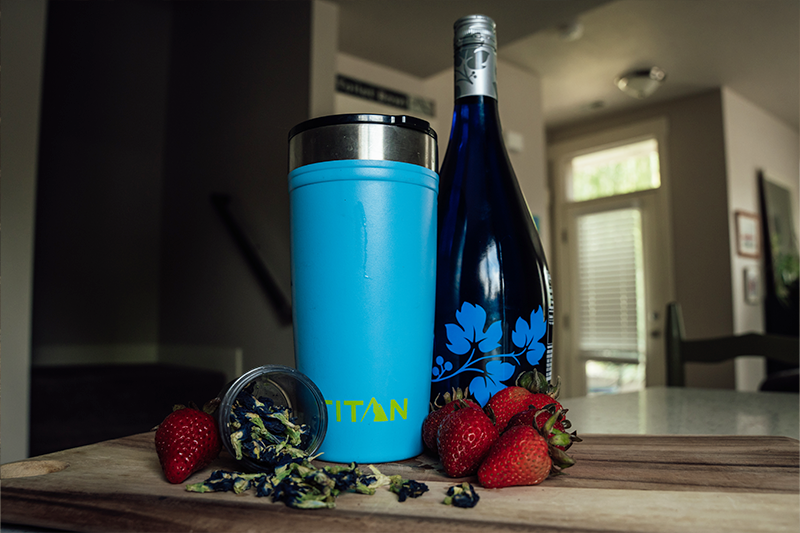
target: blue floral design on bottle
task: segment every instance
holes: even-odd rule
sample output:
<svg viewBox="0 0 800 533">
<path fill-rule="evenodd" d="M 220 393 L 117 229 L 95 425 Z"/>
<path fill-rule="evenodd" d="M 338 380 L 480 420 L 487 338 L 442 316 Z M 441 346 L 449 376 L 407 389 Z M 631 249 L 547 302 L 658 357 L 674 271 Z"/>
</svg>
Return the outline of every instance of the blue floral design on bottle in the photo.
<svg viewBox="0 0 800 533">
<path fill-rule="evenodd" d="M 500 343 L 503 333 L 501 320 L 493 322 L 486 327 L 487 313 L 481 306 L 465 302 L 455 314 L 456 323 L 446 324 L 447 348 L 456 358 L 456 364 L 441 355 L 437 355 L 432 372 L 432 382 L 438 382 L 466 372 L 479 374 L 471 380 L 468 388 L 480 404 L 484 405 L 491 396 L 506 386 L 503 382 L 514 376 L 523 356 L 530 365 L 535 365 L 540 361 L 546 350 L 545 344 L 541 341 L 547 330 L 547 322 L 541 307 L 531 312 L 529 322 L 519 316 L 510 337 L 515 348 L 512 353 L 486 355 L 502 345 Z"/>
</svg>

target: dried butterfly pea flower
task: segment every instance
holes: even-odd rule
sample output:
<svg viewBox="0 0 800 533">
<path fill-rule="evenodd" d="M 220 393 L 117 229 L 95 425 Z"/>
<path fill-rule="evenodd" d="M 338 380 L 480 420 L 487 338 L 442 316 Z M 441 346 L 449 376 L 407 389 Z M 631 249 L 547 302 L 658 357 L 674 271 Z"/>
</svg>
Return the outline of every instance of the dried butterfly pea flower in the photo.
<svg viewBox="0 0 800 533">
<path fill-rule="evenodd" d="M 262 477 L 266 474 L 243 474 L 234 472 L 219 470 L 215 470 L 208 479 L 203 482 L 187 485 L 186 490 L 192 492 L 217 492 L 232 491 L 236 493 L 241 493 L 249 489 L 252 483 Z"/>
<path fill-rule="evenodd" d="M 330 485 L 321 485 L 314 483 L 310 483 L 308 480 L 298 476 L 288 476 L 275 485 L 272 495 L 273 502 L 281 501 L 289 507 L 303 509 L 331 508 L 335 507 L 335 496 L 331 494 Z"/>
<path fill-rule="evenodd" d="M 392 478 L 383 474 L 373 465 L 369 465 L 370 470 L 373 472 L 373 476 L 364 476 L 363 480 L 369 487 L 376 488 L 386 486 L 391 486 Z M 371 479 L 375 481 L 366 481 Z"/>
<path fill-rule="evenodd" d="M 254 487 L 257 497 L 271 497 L 273 502 L 281 502 L 290 507 L 301 509 L 335 508 L 335 498 L 344 492 L 353 492 L 373 495 L 377 487 L 390 486 L 390 490 L 397 493 L 400 501 L 404 501 L 407 497 L 418 497 L 429 489 L 424 484 L 404 479 L 399 476 L 385 476 L 373 465 L 369 466 L 373 474 L 365 475 L 354 462 L 349 465 L 329 465 L 319 469 L 312 464 L 309 457 L 295 459 L 276 468 L 270 473 L 246 474 L 217 470 L 204 482 L 186 486 L 186 490 L 196 492 L 229 491 L 241 493 Z"/>
<path fill-rule="evenodd" d="M 450 487 L 444 500 L 444 504 L 465 508 L 472 508 L 477 504 L 480 498 L 470 483 L 464 481 L 464 483 Z"/>
<path fill-rule="evenodd" d="M 337 465 L 330 465 L 325 467 L 323 472 L 325 476 L 332 480 L 337 491 L 342 492 L 352 489 L 358 481 L 360 474 L 355 463 L 351 463 L 349 466 Z"/>
<path fill-rule="evenodd" d="M 429 490 L 426 484 L 402 478 L 398 475 L 396 476 L 390 476 L 391 480 L 390 491 L 395 492 L 398 496 L 398 501 L 401 502 L 405 501 L 408 497 L 417 498 Z"/>
<path fill-rule="evenodd" d="M 235 475 L 233 486 L 233 493 L 240 494 L 248 490 L 258 480 L 262 478 L 266 477 L 266 475 L 262 473 L 258 473 L 254 474 L 239 474 Z"/>
<path fill-rule="evenodd" d="M 272 476 L 265 475 L 264 477 L 257 480 L 251 485 L 255 487 L 257 497 L 267 497 L 271 495 L 274 489 L 274 480 Z"/>
<path fill-rule="evenodd" d="M 325 467 L 325 474 L 335 481 L 335 491 L 340 492 L 351 491 L 363 494 L 371 495 L 375 493 L 376 483 L 377 479 L 376 476 L 364 475 L 356 463 L 352 462 L 349 466 L 339 465 L 330 465 Z"/>
<path fill-rule="evenodd" d="M 221 470 L 217 470 L 212 472 L 211 476 L 203 482 L 187 485 L 185 490 L 192 492 L 198 492 L 202 493 L 209 492 L 223 492 L 233 490 L 234 474 L 235 473 Z"/>
<path fill-rule="evenodd" d="M 290 507 L 304 509 L 333 508 L 337 496 L 346 491 L 372 495 L 378 487 L 387 486 L 403 501 L 409 497 L 417 497 L 428 490 L 426 485 L 396 476 L 385 476 L 374 466 L 370 465 L 371 474 L 365 475 L 354 462 L 349 465 L 329 465 L 319 469 L 310 462 L 314 459 L 305 452 L 311 437 L 307 426 L 299 424 L 289 408 L 277 406 L 268 398 L 261 400 L 253 396 L 253 388 L 249 387 L 246 394 L 240 394 L 231 410 L 230 421 L 232 449 L 237 460 L 247 457 L 263 466 L 264 472 L 248 474 L 216 470 L 205 482 L 187 485 L 186 490 L 194 492 L 230 491 L 240 494 L 253 488 L 257 497 L 271 497 L 273 502 L 281 502 Z"/>
<path fill-rule="evenodd" d="M 291 409 L 277 406 L 268 397 L 261 401 L 252 396 L 252 390 L 245 389 L 246 394 L 240 394 L 235 401 L 230 415 L 231 443 L 236 459 L 240 460 L 245 456 L 261 464 L 267 469 L 282 465 L 305 455 L 300 448 L 308 445 L 311 437 L 307 426 L 297 423 L 297 418 L 292 416 Z"/>
</svg>

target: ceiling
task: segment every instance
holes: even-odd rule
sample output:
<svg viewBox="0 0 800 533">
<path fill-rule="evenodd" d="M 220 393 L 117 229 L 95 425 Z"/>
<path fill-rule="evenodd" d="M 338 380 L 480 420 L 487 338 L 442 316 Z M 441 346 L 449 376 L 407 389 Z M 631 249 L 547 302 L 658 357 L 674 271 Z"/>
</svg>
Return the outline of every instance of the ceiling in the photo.
<svg viewBox="0 0 800 533">
<path fill-rule="evenodd" d="M 499 58 L 536 73 L 541 79 L 544 117 L 547 127 L 556 127 L 607 113 L 688 95 L 724 85 L 797 130 L 800 116 L 800 3 L 796 0 L 372 0 L 332 0 L 340 6 L 340 51 L 423 78 L 452 67 L 452 23 L 461 16 L 476 13 L 490 15 L 498 25 Z M 656 65 L 668 73 L 665 84 L 652 96 L 643 102 L 621 93 L 612 82 L 623 71 Z M 582 36 L 575 41 L 564 40 L 558 27 L 576 21 L 582 25 Z"/>
</svg>

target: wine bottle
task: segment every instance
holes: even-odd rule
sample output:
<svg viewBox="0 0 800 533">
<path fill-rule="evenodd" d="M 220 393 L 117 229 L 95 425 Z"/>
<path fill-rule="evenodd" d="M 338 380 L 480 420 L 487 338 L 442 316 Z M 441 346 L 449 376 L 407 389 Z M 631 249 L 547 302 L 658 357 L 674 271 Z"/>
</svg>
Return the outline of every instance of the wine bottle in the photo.
<svg viewBox="0 0 800 533">
<path fill-rule="evenodd" d="M 495 23 L 489 17 L 472 14 L 455 22 L 455 102 L 449 142 L 441 169 L 438 212 L 437 279 L 431 402 L 440 406 L 445 395 L 459 389 L 473 396 L 482 406 L 496 392 L 514 383 L 519 374 L 535 368 L 550 380 L 552 368 L 553 300 L 550 275 L 538 232 L 516 178 L 503 141 L 497 105 Z"/>
</svg>

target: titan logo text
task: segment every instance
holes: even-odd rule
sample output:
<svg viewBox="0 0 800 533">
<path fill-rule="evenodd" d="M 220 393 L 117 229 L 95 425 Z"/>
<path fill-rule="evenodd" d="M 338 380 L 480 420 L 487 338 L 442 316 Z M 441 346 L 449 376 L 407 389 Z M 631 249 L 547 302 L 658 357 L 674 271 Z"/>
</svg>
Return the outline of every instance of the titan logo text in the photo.
<svg viewBox="0 0 800 533">
<path fill-rule="evenodd" d="M 362 400 L 326 400 L 326 404 L 330 406 L 335 406 L 335 421 L 364 422 L 381 422 L 394 421 L 397 415 L 404 420 L 407 418 L 408 402 L 407 398 L 403 399 L 403 403 L 402 408 L 396 400 L 392 399 L 389 401 L 388 418 L 386 409 L 377 401 L 374 396 L 366 403 Z M 372 418 L 367 418 L 369 414 Z"/>
</svg>

